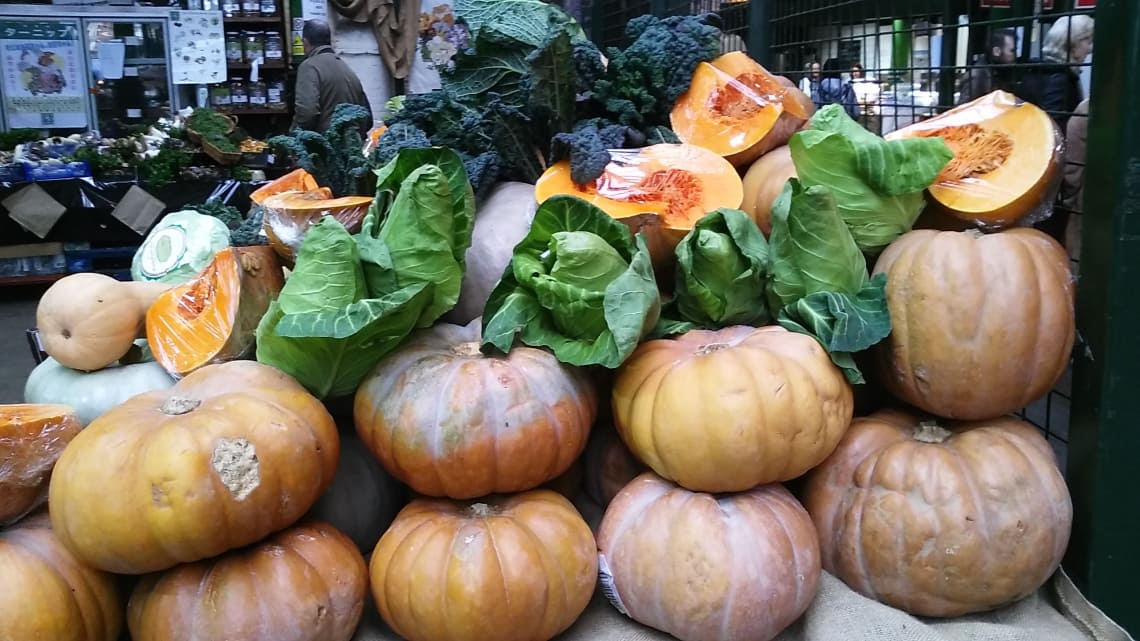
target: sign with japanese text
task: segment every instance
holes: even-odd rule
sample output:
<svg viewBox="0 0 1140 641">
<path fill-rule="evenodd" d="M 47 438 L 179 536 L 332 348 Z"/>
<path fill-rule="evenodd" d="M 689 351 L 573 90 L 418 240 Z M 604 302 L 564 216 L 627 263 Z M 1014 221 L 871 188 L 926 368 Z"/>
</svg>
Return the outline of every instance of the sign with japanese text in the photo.
<svg viewBox="0 0 1140 641">
<path fill-rule="evenodd" d="M 7 123 L 10 128 L 84 128 L 88 126 L 85 98 L 84 58 L 80 42 L 79 25 L 75 20 L 0 20 L 0 67 L 3 73 L 2 92 Z"/>
</svg>

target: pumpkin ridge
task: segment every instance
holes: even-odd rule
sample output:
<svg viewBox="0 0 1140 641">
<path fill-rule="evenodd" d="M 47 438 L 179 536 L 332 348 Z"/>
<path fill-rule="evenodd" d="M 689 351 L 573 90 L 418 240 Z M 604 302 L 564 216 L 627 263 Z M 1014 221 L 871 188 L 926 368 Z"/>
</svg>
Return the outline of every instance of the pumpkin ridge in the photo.
<svg viewBox="0 0 1140 641">
<path fill-rule="evenodd" d="M 535 556 L 540 560 L 547 575 L 556 574 L 561 585 L 562 607 L 565 611 L 570 609 L 568 578 L 561 563 L 546 548 L 526 520 L 516 519 L 514 524 L 525 536 L 530 545 Z M 557 629 L 557 620 L 550 617 L 552 606 L 557 604 L 552 603 L 551 591 L 547 585 L 546 597 L 543 601 L 542 611 L 536 625 L 538 634 L 545 638 L 556 636 L 561 630 Z M 560 526 L 564 525 L 559 515 L 551 513 L 548 517 L 554 519 Z M 545 512 L 548 506 L 544 505 L 541 509 Z"/>
<path fill-rule="evenodd" d="M 551 394 L 556 397 L 551 402 L 544 390 L 538 389 L 522 369 L 508 360 L 507 364 L 514 376 L 515 380 L 521 382 L 528 396 L 540 399 L 541 408 L 546 420 L 551 427 L 550 434 L 553 439 L 554 455 L 547 458 L 547 465 L 542 476 L 546 478 L 555 478 L 561 473 L 563 453 L 571 450 L 564 448 L 562 433 L 564 427 L 556 414 L 554 408 L 562 394 Z M 495 464 L 492 468 L 496 478 L 494 487 L 498 488 L 498 473 L 503 462 L 499 455 L 499 449 L 501 432 L 496 431 L 495 438 Z M 577 390 L 558 389 L 553 391 L 572 393 Z M 493 374 L 489 366 L 484 372 L 484 377 Z M 580 454 L 582 448 L 576 448 Z M 576 413 L 581 408 L 575 408 Z"/>
</svg>

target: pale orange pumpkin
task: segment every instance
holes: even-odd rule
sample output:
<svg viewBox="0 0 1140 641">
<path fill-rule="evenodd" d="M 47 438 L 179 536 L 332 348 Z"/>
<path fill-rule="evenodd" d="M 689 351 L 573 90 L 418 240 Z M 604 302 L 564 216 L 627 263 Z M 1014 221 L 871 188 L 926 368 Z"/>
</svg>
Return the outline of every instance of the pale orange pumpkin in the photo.
<svg viewBox="0 0 1140 641">
<path fill-rule="evenodd" d="M 763 484 L 794 479 L 828 457 L 853 415 L 853 394 L 850 386 L 816 339 L 777 327 L 734 326 L 717 331 L 695 330 L 669 340 L 654 340 L 641 344 L 617 372 L 612 401 L 615 424 L 623 440 L 637 458 L 660 475 L 694 491 L 731 492 L 746 490 Z"/>
<path fill-rule="evenodd" d="M 385 358 L 366 378 L 356 393 L 354 417 L 359 436 L 389 472 L 420 494 L 462 499 L 532 489 L 564 473 L 584 449 L 597 409 L 596 391 L 582 370 L 563 365 L 548 351 L 518 346 L 507 355 L 485 355 L 479 350 L 481 318 L 463 326 L 440 324 L 413 334 L 402 347 Z"/>
<path fill-rule="evenodd" d="M 62 405 L 34 404 L 0 405 L 0 526 L 16 520 L 42 504 L 47 498 L 48 484 L 52 469 L 65 447 L 80 431 L 82 424 L 71 407 Z"/>
<path fill-rule="evenodd" d="M 57 462 L 49 489 L 52 523 L 57 535 L 77 556 L 96 568 L 124 574 L 147 573 L 214 556 L 254 542 L 299 520 L 333 480 L 339 453 L 339 439 L 334 422 L 322 405 L 295 381 L 276 369 L 249 360 L 205 366 L 178 382 L 173 388 L 140 394 L 95 419 L 71 443 Z"/>
<path fill-rule="evenodd" d="M 350 641 L 361 618 L 367 589 L 367 570 L 364 558 L 349 538 L 324 522 L 314 521 L 295 526 L 251 547 L 144 577 L 135 587 L 128 607 L 128 624 L 133 641 L 324 641 Z"/>
<path fill-rule="evenodd" d="M 590 528 L 566 498 L 550 490 L 541 489 L 510 496 L 491 497 L 474 503 L 437 499 L 412 500 L 381 539 L 370 560 L 371 591 L 383 620 L 400 636 L 410 641 L 548 641 L 570 627 L 591 601 L 598 570 L 595 542 Z"/>
<path fill-rule="evenodd" d="M 1001 416 L 1029 404 L 1052 389 L 1068 366 L 1075 336 L 1074 281 L 1066 251 L 1048 235 L 1030 228 L 1017 228 L 993 234 L 915 230 L 901 236 L 884 250 L 873 271 L 887 274 L 886 294 L 892 323 L 891 335 L 877 346 L 880 381 L 891 394 L 912 405 L 939 416 L 961 419 L 980 419 Z"/>
<path fill-rule="evenodd" d="M 0 639 L 7 641 L 117 641 L 122 626 L 123 603 L 113 576 L 90 568 L 77 560 L 52 532 L 48 515 L 42 510 L 25 518 L 7 529 L 0 529 L 0 603 Z"/>
<path fill-rule="evenodd" d="M 922 416 L 898 410 L 884 410 L 855 421 L 832 456 L 808 476 L 804 502 L 820 534 L 823 567 L 866 596 L 919 616 L 950 617 L 992 609 L 1022 598 L 1039 588 L 1059 566 L 1070 536 L 1073 505 L 1051 448 L 1038 429 L 1013 417 L 938 424 Z"/>
<path fill-rule="evenodd" d="M 769 641 L 805 612 L 817 593 L 821 570 L 817 533 L 806 511 L 784 487 L 775 483 L 740 493 L 720 496 L 687 491 L 649 472 L 638 476 L 617 495 L 606 511 L 597 535 L 601 582 L 609 600 L 622 613 L 643 624 L 671 634 L 682 641 Z"/>
</svg>

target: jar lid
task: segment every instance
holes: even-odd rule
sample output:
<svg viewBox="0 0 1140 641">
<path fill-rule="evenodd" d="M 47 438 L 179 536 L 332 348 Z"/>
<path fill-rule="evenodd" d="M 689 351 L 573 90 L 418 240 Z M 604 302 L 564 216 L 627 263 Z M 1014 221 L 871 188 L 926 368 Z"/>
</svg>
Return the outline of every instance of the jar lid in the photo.
<svg viewBox="0 0 1140 641">
<path fill-rule="evenodd" d="M 245 33 L 247 37 L 252 36 L 256 36 L 261 35 L 265 33 L 263 30 L 248 30 L 243 33 Z"/>
</svg>

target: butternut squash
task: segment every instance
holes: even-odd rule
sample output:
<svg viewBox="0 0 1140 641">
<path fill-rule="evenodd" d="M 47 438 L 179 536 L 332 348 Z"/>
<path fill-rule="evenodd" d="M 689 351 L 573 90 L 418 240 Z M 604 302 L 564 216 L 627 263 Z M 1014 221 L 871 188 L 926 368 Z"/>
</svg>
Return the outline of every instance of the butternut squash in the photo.
<svg viewBox="0 0 1140 641">
<path fill-rule="evenodd" d="M 671 113 L 671 127 L 683 142 L 702 146 L 728 159 L 734 165 L 743 167 L 770 150 L 787 143 L 791 136 L 804 125 L 814 112 L 814 104 L 799 89 L 769 72 L 744 52 L 737 51 L 724 54 L 710 62 L 701 62 L 695 71 L 689 90 L 677 100 Z"/>
<path fill-rule="evenodd" d="M 256 326 L 284 285 L 283 272 L 274 252 L 265 245 L 226 249 L 216 254 L 213 262 L 194 279 L 163 294 L 151 307 L 146 316 L 147 339 L 156 361 L 173 376 L 182 377 L 208 364 L 238 359 L 247 354 L 254 345 Z"/>
<path fill-rule="evenodd" d="M 955 155 L 928 190 L 928 199 L 934 208 L 974 226 L 989 229 L 1005 228 L 1032 214 L 1056 192 L 1063 160 L 1061 133 L 1052 120 L 1043 110 L 1004 91 L 996 91 L 937 116 L 890 133 L 884 137 L 891 140 L 919 137 L 942 137 Z"/>
<path fill-rule="evenodd" d="M 331 192 L 326 186 L 308 191 L 287 191 L 268 196 L 263 200 L 264 214 L 263 227 L 270 245 L 287 263 L 291 265 L 308 229 L 325 216 L 333 216 L 351 233 L 358 232 L 374 198 L 365 196 L 351 196 L 331 199 Z"/>
</svg>

